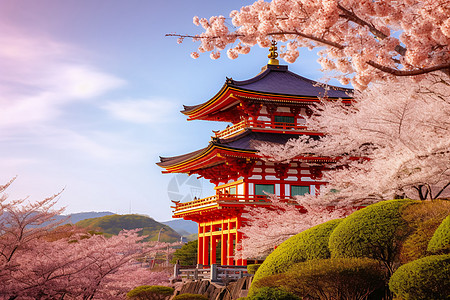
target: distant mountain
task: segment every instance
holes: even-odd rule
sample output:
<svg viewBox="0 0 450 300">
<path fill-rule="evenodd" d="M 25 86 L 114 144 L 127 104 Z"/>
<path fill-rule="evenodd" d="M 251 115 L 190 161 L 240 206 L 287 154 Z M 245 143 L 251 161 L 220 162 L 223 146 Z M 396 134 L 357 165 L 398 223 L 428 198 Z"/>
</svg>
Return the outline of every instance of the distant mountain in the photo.
<svg viewBox="0 0 450 300">
<path fill-rule="evenodd" d="M 195 233 L 197 234 L 198 232 L 198 224 L 192 221 L 181 219 L 176 219 L 174 220 L 166 221 L 161 223 L 169 226 L 179 233 L 180 235 L 185 236 Z"/>
<path fill-rule="evenodd" d="M 158 240 L 158 236 L 160 236 L 160 241 L 165 242 L 172 242 L 179 241 L 181 237 L 177 232 L 170 227 L 164 224 L 162 224 L 149 217 L 140 215 L 130 214 L 132 215 L 109 215 L 101 217 L 82 220 L 74 224 L 81 227 L 88 227 L 99 231 L 107 235 L 117 235 L 121 230 L 125 229 L 129 230 L 131 229 L 142 228 L 141 234 L 149 236 L 147 240 L 154 241 Z"/>
<path fill-rule="evenodd" d="M 72 223 L 74 224 L 82 220 L 88 219 L 101 217 L 110 215 L 114 215 L 114 213 L 105 211 L 106 212 L 87 212 L 75 213 L 67 215 L 69 217 L 67 223 Z"/>
</svg>

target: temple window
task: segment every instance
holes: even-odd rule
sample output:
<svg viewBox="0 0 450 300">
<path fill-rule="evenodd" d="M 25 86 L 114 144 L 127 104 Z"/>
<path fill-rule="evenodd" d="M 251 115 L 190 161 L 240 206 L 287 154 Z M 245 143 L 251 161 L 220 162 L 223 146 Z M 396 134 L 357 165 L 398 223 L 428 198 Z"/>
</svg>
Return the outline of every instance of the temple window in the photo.
<svg viewBox="0 0 450 300">
<path fill-rule="evenodd" d="M 255 195 L 262 195 L 266 196 L 267 195 L 266 193 L 270 194 L 274 194 L 274 185 L 272 184 L 255 184 Z"/>
<path fill-rule="evenodd" d="M 291 188 L 291 196 L 300 196 L 311 193 L 310 192 L 310 190 L 309 186 L 296 186 L 292 185 Z"/>
<path fill-rule="evenodd" d="M 236 187 L 234 186 L 235 187 L 230 187 L 229 190 L 229 194 L 232 195 L 236 195 Z"/>
<path fill-rule="evenodd" d="M 277 123 L 291 124 L 295 125 L 295 117 L 293 116 L 287 116 L 279 115 L 275 115 L 274 118 L 274 122 Z"/>
</svg>

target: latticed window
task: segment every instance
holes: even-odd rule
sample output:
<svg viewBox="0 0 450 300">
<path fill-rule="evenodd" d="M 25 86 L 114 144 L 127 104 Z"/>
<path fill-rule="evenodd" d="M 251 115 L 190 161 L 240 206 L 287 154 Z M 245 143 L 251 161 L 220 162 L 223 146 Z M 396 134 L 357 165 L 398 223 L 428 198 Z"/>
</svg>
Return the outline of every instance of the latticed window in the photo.
<svg viewBox="0 0 450 300">
<path fill-rule="evenodd" d="M 291 186 L 291 196 L 299 196 L 303 195 L 308 194 L 310 193 L 310 189 L 309 186 Z"/>
<path fill-rule="evenodd" d="M 275 115 L 274 118 L 275 123 L 282 123 L 291 124 L 295 124 L 295 117 L 293 116 L 285 116 Z"/>
<path fill-rule="evenodd" d="M 229 190 L 229 194 L 232 195 L 236 195 L 236 187 L 230 187 Z"/>
<path fill-rule="evenodd" d="M 266 193 L 273 194 L 274 194 L 274 185 L 272 184 L 255 184 L 255 195 L 266 195 Z"/>
</svg>

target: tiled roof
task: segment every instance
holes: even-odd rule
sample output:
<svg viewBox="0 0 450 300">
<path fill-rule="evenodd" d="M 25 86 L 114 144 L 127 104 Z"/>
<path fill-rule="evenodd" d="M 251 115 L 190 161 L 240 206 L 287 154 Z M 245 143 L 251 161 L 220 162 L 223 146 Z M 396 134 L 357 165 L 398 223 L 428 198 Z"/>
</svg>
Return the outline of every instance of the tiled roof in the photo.
<svg viewBox="0 0 450 300">
<path fill-rule="evenodd" d="M 283 145 L 290 139 L 299 137 L 299 134 L 284 134 L 264 132 L 255 132 L 249 129 L 242 133 L 232 138 L 222 139 L 215 139 L 210 142 L 209 146 L 193 152 L 178 156 L 170 157 L 160 157 L 160 162 L 156 164 L 162 167 L 172 166 L 194 158 L 211 148 L 215 146 L 223 148 L 228 148 L 233 150 L 252 151 L 257 152 L 256 146 L 261 143 L 266 142 Z"/>
<path fill-rule="evenodd" d="M 350 98 L 353 90 L 324 84 L 305 78 L 289 71 L 287 66 L 281 65 L 267 65 L 260 74 L 249 80 L 241 81 L 230 80 L 228 84 L 229 86 L 256 92 L 261 92 L 275 94 L 316 97 L 322 97 L 327 96 L 333 98 Z"/>
</svg>

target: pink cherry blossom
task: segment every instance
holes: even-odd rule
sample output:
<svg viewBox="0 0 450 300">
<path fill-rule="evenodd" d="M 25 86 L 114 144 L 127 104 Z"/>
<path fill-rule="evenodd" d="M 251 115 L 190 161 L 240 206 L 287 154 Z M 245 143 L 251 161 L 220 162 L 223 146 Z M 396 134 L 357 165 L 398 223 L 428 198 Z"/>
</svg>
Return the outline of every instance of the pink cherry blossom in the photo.
<svg viewBox="0 0 450 300">
<path fill-rule="evenodd" d="M 229 14 L 234 28 L 229 28 L 223 16 L 213 17 L 209 19 L 194 17 L 194 23 L 203 27 L 205 32 L 194 36 L 194 41 L 200 41 L 199 52 L 209 51 L 212 59 L 217 59 L 221 50 L 229 46 L 230 58 L 235 59 L 236 53 L 243 54 L 240 50 L 235 53 L 237 41 L 249 47 L 257 44 L 262 47 L 269 47 L 272 39 L 289 45 L 280 56 L 289 63 L 295 62 L 299 56 L 298 47 L 321 48 L 319 61 L 325 71 L 333 71 L 338 79 L 356 77 L 353 81 L 356 88 L 365 89 L 371 81 L 385 80 L 391 78 L 388 74 L 395 76 L 415 76 L 437 70 L 444 70 L 450 68 L 450 51 L 449 47 L 450 33 L 450 3 L 446 0 L 382 0 L 378 1 L 362 0 L 273 0 L 269 2 L 257 1 L 238 10 L 234 10 Z"/>
</svg>

